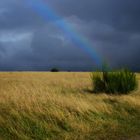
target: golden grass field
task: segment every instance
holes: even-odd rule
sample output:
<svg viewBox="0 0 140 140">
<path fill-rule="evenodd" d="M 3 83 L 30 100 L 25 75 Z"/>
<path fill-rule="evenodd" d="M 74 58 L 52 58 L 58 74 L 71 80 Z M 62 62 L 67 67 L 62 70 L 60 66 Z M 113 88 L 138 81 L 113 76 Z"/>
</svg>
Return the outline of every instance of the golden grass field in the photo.
<svg viewBox="0 0 140 140">
<path fill-rule="evenodd" d="M 103 93 L 101 94 L 94 94 L 90 92 L 92 88 L 90 77 L 90 73 L 72 73 L 62 72 L 58 73 L 36 72 L 1 72 L 0 75 L 0 140 L 127 140 L 140 135 L 140 88 L 129 95 L 115 96 L 107 95 Z M 137 73 L 137 79 L 140 80 L 140 75 Z"/>
</svg>

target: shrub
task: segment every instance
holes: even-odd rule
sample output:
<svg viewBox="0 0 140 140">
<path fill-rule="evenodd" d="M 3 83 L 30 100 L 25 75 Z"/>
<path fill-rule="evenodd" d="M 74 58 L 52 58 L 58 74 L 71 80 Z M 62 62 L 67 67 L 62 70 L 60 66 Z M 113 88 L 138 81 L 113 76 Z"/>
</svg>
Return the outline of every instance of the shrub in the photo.
<svg viewBox="0 0 140 140">
<path fill-rule="evenodd" d="M 100 73 L 95 73 L 97 74 L 92 73 L 92 77 L 91 75 L 93 86 L 93 91 L 96 93 L 102 92 L 116 94 L 127 94 L 131 91 L 135 90 L 137 87 L 137 82 L 135 73 L 132 72 L 126 69 L 121 69 L 123 70 L 120 70 L 112 72 L 104 71 Z"/>
<path fill-rule="evenodd" d="M 53 68 L 52 67 L 51 72 L 59 72 L 59 69 L 55 68 Z"/>
</svg>

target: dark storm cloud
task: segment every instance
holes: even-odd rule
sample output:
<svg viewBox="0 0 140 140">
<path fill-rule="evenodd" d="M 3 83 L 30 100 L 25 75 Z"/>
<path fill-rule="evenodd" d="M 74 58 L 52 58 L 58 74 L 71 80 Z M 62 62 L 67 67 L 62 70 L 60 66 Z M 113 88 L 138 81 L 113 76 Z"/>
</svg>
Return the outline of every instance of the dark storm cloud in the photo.
<svg viewBox="0 0 140 140">
<path fill-rule="evenodd" d="M 25 1 L 13 0 L 1 0 L 0 3 L 0 70 L 46 70 L 52 67 L 58 67 L 62 69 L 73 70 L 88 70 L 95 66 L 95 62 L 82 50 L 74 45 L 67 37 L 62 31 L 55 26 L 55 21 L 46 21 L 40 16 L 32 9 L 27 5 Z M 95 50 L 106 60 L 114 67 L 120 67 L 124 65 L 134 69 L 135 70 L 140 70 L 140 62 L 139 64 L 140 56 L 139 54 L 140 50 L 140 17 L 139 19 L 140 11 L 140 0 L 131 1 L 133 0 L 116 0 L 118 1 L 110 0 L 75 0 L 62 0 L 58 1 L 54 0 L 47 1 L 48 5 L 66 21 L 72 26 L 74 27 L 77 32 L 81 34 L 87 38 L 91 41 Z"/>
<path fill-rule="evenodd" d="M 121 30 L 136 31 L 140 31 L 140 26 L 139 28 L 140 22 L 140 17 L 139 19 L 140 10 L 139 5 L 140 7 L 140 1 L 138 0 L 133 1 L 131 0 L 115 0 L 117 1 L 109 0 L 105 0 L 107 1 L 101 0 L 79 0 L 73 1 L 75 0 L 69 1 L 71 0 L 67 1 L 63 0 L 57 1 L 52 0 L 51 3 L 62 15 L 66 15 L 68 16 L 72 15 L 76 15 L 81 18 L 87 20 L 94 20 L 92 19 L 99 21 L 103 23 L 109 24 L 109 25 Z"/>
<path fill-rule="evenodd" d="M 20 1 L 20 3 L 17 1 L 12 0 L 10 1 L 11 0 L 6 0 L 4 5 L 6 7 L 2 8 L 1 7 L 2 12 L 0 12 L 0 29 L 11 30 L 9 29 L 14 29 L 14 30 L 19 28 L 21 29 L 23 28 L 24 30 L 28 28 L 29 29 L 36 28 L 40 25 L 41 27 L 44 23 L 41 19 L 40 21 L 40 17 L 36 16 L 36 15 L 29 7 L 25 5 L 26 4 Z M 1 5 L 1 1 L 0 3 Z"/>
</svg>

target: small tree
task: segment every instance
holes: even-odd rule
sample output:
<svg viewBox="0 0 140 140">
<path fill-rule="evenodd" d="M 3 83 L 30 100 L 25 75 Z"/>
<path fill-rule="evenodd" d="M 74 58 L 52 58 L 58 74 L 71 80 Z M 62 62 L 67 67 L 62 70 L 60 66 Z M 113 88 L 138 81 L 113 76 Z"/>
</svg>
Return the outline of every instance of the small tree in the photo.
<svg viewBox="0 0 140 140">
<path fill-rule="evenodd" d="M 59 72 L 59 69 L 55 68 L 53 68 L 52 67 L 51 72 Z"/>
</svg>

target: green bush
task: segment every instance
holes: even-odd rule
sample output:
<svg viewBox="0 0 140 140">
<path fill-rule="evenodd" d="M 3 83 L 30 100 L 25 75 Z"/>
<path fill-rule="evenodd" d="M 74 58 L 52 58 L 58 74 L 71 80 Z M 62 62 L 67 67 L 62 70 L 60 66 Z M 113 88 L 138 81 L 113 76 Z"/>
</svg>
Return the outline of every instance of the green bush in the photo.
<svg viewBox="0 0 140 140">
<path fill-rule="evenodd" d="M 54 72 L 59 72 L 59 69 L 57 68 L 53 68 L 49 71 Z"/>
<path fill-rule="evenodd" d="M 112 72 L 104 71 L 100 73 L 92 73 L 92 77 L 91 75 L 93 86 L 93 90 L 95 93 L 106 92 L 104 93 L 119 94 L 127 94 L 131 91 L 135 90 L 137 87 L 137 82 L 135 73 L 132 72 L 126 69 L 121 69 L 123 70 L 120 70 Z"/>
</svg>

